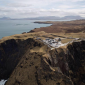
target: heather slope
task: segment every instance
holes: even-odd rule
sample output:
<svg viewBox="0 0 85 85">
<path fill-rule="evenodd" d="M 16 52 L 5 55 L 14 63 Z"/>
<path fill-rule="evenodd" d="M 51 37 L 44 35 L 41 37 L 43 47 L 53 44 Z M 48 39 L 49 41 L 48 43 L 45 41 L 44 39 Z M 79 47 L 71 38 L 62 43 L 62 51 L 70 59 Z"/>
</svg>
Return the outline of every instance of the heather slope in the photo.
<svg viewBox="0 0 85 85">
<path fill-rule="evenodd" d="M 44 31 L 48 33 L 61 33 L 59 32 L 63 33 L 61 32 L 66 33 L 72 33 L 85 32 L 85 20 L 74 20 L 72 21 L 59 21 L 61 22 L 57 21 L 52 21 L 40 22 L 36 22 L 34 23 L 39 23 L 52 24 L 51 26 L 47 27 L 36 28 L 36 29 L 29 31 L 31 32 L 35 32 Z"/>
</svg>

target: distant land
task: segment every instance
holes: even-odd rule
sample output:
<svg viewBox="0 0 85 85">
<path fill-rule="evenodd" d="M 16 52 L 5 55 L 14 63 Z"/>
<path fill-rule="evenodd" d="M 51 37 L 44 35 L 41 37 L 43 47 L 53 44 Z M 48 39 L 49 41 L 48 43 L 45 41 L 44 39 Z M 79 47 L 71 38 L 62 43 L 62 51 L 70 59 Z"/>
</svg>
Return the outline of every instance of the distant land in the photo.
<svg viewBox="0 0 85 85">
<path fill-rule="evenodd" d="M 62 17 L 52 16 L 44 16 L 42 17 L 29 18 L 18 18 L 20 19 L 15 18 L 5 17 L 0 18 L 0 20 L 70 20 L 70 19 L 74 20 L 85 19 L 85 17 L 77 16 L 66 16 Z"/>
<path fill-rule="evenodd" d="M 85 33 L 85 19 L 81 19 L 83 20 L 78 20 L 64 21 L 60 21 L 62 22 L 56 21 L 37 21 L 33 22 L 36 23 L 43 24 L 41 23 L 48 24 L 53 24 L 51 26 L 45 27 L 36 28 L 30 31 L 31 32 L 38 32 L 43 31 L 47 33 L 76 33 L 81 32 Z"/>
</svg>

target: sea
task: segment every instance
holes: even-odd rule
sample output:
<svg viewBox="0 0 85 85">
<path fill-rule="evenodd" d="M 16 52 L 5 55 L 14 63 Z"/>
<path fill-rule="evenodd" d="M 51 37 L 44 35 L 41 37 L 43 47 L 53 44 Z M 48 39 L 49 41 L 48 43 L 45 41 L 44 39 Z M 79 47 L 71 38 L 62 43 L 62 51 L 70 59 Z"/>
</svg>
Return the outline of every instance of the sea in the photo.
<svg viewBox="0 0 85 85">
<path fill-rule="evenodd" d="M 33 23 L 36 21 L 72 21 L 70 20 L 0 20 L 0 39 L 6 36 L 10 36 L 16 34 L 20 34 L 24 32 L 28 32 L 33 29 L 35 28 L 46 27 L 51 25 L 53 24 L 43 24 Z"/>
<path fill-rule="evenodd" d="M 14 34 L 20 34 L 24 32 L 29 32 L 31 30 L 35 28 L 40 28 L 40 27 L 47 27 L 47 26 L 50 26 L 51 24 L 38 24 L 38 23 L 32 23 L 36 21 L 39 21 L 39 20 L 0 20 L 0 39 L 6 36 L 14 35 Z M 40 21 L 41 21 L 41 20 Z M 43 21 L 43 20 L 42 20 Z M 44 21 L 45 21 L 45 20 Z"/>
</svg>

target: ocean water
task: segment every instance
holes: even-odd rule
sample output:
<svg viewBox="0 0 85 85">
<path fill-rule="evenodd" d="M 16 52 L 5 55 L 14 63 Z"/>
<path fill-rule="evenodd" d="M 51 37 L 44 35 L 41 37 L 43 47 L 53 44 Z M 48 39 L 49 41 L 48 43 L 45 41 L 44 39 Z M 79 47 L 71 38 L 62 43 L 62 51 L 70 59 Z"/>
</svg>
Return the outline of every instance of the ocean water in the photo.
<svg viewBox="0 0 85 85">
<path fill-rule="evenodd" d="M 7 80 L 1 80 L 0 83 L 0 85 L 4 85 L 5 84 Z"/>
<path fill-rule="evenodd" d="M 34 23 L 32 22 L 38 21 L 40 20 L 0 20 L 0 39 L 3 37 L 12 35 L 16 34 L 20 34 L 24 32 L 28 32 L 33 29 L 36 28 L 44 27 L 52 25 L 50 24 L 42 24 Z"/>
</svg>

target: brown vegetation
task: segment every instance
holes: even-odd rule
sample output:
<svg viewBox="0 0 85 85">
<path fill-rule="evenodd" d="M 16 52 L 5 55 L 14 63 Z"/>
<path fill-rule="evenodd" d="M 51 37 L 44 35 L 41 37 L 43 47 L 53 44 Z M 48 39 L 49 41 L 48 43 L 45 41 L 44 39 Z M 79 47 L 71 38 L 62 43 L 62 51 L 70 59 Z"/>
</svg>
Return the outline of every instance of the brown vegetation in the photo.
<svg viewBox="0 0 85 85">
<path fill-rule="evenodd" d="M 31 32 L 35 32 L 44 31 L 48 33 L 61 33 L 59 32 L 68 33 L 76 33 L 85 31 L 85 20 L 76 20 L 72 21 L 61 21 L 63 22 L 54 21 L 40 22 L 35 22 L 38 23 L 44 23 L 48 24 L 49 23 L 54 24 L 48 27 L 45 27 L 37 28 L 33 30 L 29 31 Z"/>
</svg>

